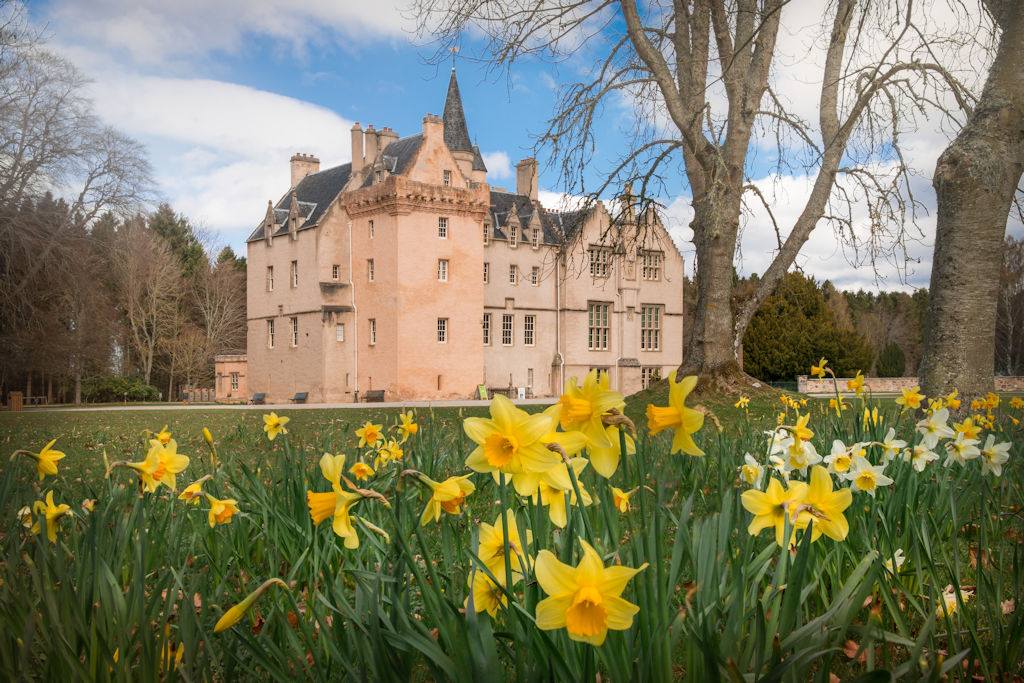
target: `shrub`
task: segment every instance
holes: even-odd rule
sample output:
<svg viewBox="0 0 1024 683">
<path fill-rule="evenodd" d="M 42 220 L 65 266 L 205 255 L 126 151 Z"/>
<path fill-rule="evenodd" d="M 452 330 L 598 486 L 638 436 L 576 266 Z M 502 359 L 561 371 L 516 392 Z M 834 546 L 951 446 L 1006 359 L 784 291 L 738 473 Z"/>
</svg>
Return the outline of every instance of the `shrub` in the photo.
<svg viewBox="0 0 1024 683">
<path fill-rule="evenodd" d="M 877 360 L 876 371 L 877 376 L 882 377 L 902 377 L 905 371 L 906 361 L 905 355 L 902 349 L 895 343 L 890 341 L 885 346 L 879 355 Z"/>
<path fill-rule="evenodd" d="M 126 376 L 105 375 L 97 377 L 89 378 L 83 382 L 83 398 L 89 402 L 120 402 L 126 399 L 130 401 L 155 401 L 159 399 L 159 393 L 155 386 L 145 384 L 143 379 L 138 376 Z"/>
</svg>

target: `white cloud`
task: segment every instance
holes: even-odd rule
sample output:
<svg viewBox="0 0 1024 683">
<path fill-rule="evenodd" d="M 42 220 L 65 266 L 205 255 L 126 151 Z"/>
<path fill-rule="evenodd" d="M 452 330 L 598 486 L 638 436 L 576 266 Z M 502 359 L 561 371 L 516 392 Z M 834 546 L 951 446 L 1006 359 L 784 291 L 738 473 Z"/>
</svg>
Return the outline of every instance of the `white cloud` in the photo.
<svg viewBox="0 0 1024 683">
<path fill-rule="evenodd" d="M 514 175 L 510 158 L 506 152 L 502 151 L 496 151 L 481 154 L 487 169 L 489 181 L 493 183 L 494 179 L 514 179 Z"/>
<path fill-rule="evenodd" d="M 55 0 L 46 10 L 51 30 L 64 37 L 76 36 L 117 51 L 127 52 L 135 63 L 159 65 L 170 59 L 190 61 L 217 51 L 233 54 L 244 54 L 252 37 L 267 37 L 291 47 L 294 54 L 301 56 L 309 49 L 325 45 L 345 46 L 347 42 L 365 43 L 383 38 L 405 40 L 408 23 L 401 15 L 399 0 L 378 0 L 372 3 L 329 0 L 308 0 L 298 3 L 287 0 L 142 0 Z"/>
</svg>

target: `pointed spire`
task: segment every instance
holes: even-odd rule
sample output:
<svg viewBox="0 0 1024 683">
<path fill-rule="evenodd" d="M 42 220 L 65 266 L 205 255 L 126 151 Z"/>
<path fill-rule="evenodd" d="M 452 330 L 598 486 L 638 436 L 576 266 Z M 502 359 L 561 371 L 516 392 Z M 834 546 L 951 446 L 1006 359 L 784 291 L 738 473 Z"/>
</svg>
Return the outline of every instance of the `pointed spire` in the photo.
<svg viewBox="0 0 1024 683">
<path fill-rule="evenodd" d="M 443 116 L 444 130 L 444 141 L 451 151 L 462 151 L 473 152 L 473 146 L 469 135 L 455 71 L 453 67 L 446 99 Z"/>
</svg>

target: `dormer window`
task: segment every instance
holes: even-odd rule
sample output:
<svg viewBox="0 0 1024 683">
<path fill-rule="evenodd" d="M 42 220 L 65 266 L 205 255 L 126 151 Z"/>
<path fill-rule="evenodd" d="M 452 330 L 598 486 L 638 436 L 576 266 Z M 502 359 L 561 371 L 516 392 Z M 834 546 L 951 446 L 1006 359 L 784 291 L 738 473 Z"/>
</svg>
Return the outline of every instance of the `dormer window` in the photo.
<svg viewBox="0 0 1024 683">
<path fill-rule="evenodd" d="M 383 178 L 383 172 L 382 170 L 379 170 L 375 171 L 375 184 L 378 184 L 382 182 Z"/>
<path fill-rule="evenodd" d="M 483 223 L 483 242 L 484 246 L 489 246 L 491 228 L 487 223 Z"/>
<path fill-rule="evenodd" d="M 536 249 L 539 247 L 540 239 L 540 230 L 537 228 L 533 228 L 531 236 L 531 244 L 534 249 Z"/>
<path fill-rule="evenodd" d="M 517 246 L 517 228 L 510 226 L 509 231 L 508 240 L 509 246 L 513 248 Z"/>
<path fill-rule="evenodd" d="M 446 187 L 452 186 L 451 185 L 452 174 L 450 170 L 443 170 L 443 185 Z"/>
</svg>

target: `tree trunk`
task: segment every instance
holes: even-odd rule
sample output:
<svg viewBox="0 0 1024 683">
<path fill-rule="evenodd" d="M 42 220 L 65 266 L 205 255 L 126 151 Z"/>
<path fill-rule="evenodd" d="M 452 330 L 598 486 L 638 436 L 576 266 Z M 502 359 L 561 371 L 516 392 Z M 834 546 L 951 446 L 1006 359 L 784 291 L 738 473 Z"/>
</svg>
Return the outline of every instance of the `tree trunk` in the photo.
<svg viewBox="0 0 1024 683">
<path fill-rule="evenodd" d="M 957 389 L 965 396 L 976 396 L 993 390 L 996 315 L 1005 233 L 1010 207 L 1024 167 L 1024 3 L 1009 0 L 989 3 L 1001 30 L 1000 46 L 980 98 L 962 131 L 939 158 L 933 179 L 938 201 L 935 247 L 931 274 L 930 297 L 921 370 L 921 386 L 926 395 L 935 396 Z"/>
<path fill-rule="evenodd" d="M 82 374 L 80 365 L 76 365 L 74 381 L 74 405 L 80 406 L 82 402 L 81 398 L 82 392 Z"/>
</svg>

